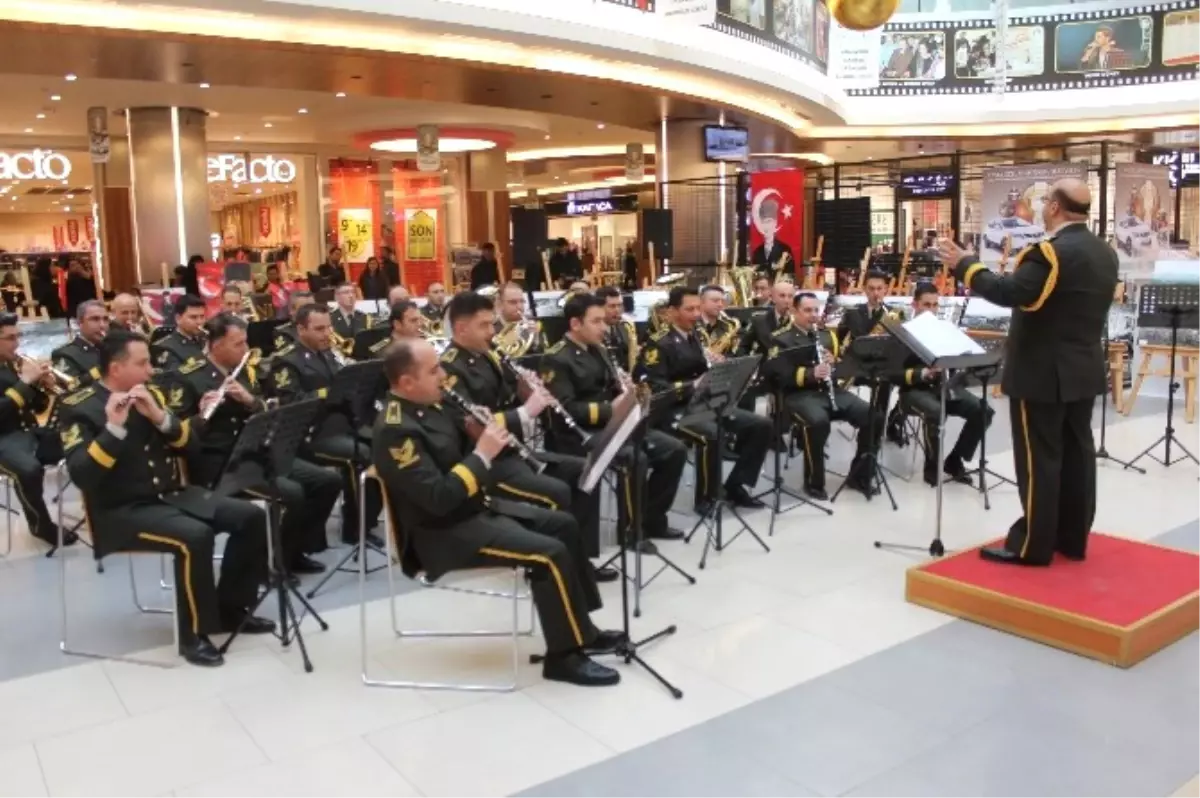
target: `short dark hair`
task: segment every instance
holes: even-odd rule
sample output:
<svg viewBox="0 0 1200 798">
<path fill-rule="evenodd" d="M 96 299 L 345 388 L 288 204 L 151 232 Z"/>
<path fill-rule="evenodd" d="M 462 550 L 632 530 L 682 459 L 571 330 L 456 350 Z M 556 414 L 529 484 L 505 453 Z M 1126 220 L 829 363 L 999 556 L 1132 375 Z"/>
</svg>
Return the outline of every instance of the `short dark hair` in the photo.
<svg viewBox="0 0 1200 798">
<path fill-rule="evenodd" d="M 311 302 L 302 306 L 296 311 L 294 320 L 296 327 L 307 327 L 311 316 L 319 314 L 328 315 L 330 311 L 328 307 L 324 305 Z"/>
<path fill-rule="evenodd" d="M 205 326 L 210 344 L 222 339 L 233 329 L 247 330 L 248 326 L 247 322 L 237 315 L 226 312 L 220 312 L 206 322 Z"/>
<path fill-rule="evenodd" d="M 916 284 L 913 294 L 913 301 L 918 301 L 924 296 L 931 293 L 935 294 L 939 293 L 936 287 L 933 283 L 927 281 L 923 281 Z"/>
<path fill-rule="evenodd" d="M 762 272 L 758 272 L 754 277 L 752 284 L 762 281 L 771 282 L 771 278 L 766 274 Z"/>
<path fill-rule="evenodd" d="M 864 282 L 874 279 L 882 280 L 886 282 L 890 282 L 890 278 L 888 274 L 878 269 L 868 269 L 864 278 Z"/>
<path fill-rule="evenodd" d="M 107 374 L 113 363 L 127 359 L 130 345 L 136 343 L 141 343 L 148 346 L 148 340 L 140 334 L 123 328 L 116 327 L 111 329 L 98 345 L 99 355 L 99 366 L 101 373 Z"/>
<path fill-rule="evenodd" d="M 472 291 L 463 291 L 452 297 L 447 307 L 447 317 L 451 325 L 455 324 L 461 319 L 472 317 L 483 311 L 494 311 L 494 304 L 491 299 Z"/>
<path fill-rule="evenodd" d="M 671 288 L 668 294 L 667 305 L 669 307 L 677 309 L 681 307 L 685 297 L 690 296 L 699 296 L 696 289 L 686 286 L 676 286 Z"/>
<path fill-rule="evenodd" d="M 615 286 L 609 285 L 605 285 L 596 289 L 594 296 L 598 298 L 603 302 L 607 302 L 607 300 L 614 297 L 621 298 L 621 290 Z"/>
<path fill-rule="evenodd" d="M 723 295 L 725 294 L 725 290 L 722 286 L 714 284 L 706 284 L 700 288 L 700 295 L 702 296 L 709 292 L 715 291 L 719 292 Z"/>
<path fill-rule="evenodd" d="M 277 272 L 279 271 L 279 265 L 276 263 L 271 263 L 266 266 L 265 272 L 269 272 L 273 270 Z"/>
<path fill-rule="evenodd" d="M 411 309 L 418 309 L 417 304 L 411 300 L 400 300 L 391 306 L 390 314 L 389 318 L 391 322 L 401 321 L 406 313 Z"/>
<path fill-rule="evenodd" d="M 76 319 L 81 322 L 90 310 L 98 306 L 102 311 L 106 311 L 104 304 L 101 300 L 93 299 L 80 303 L 76 310 Z"/>
<path fill-rule="evenodd" d="M 495 245 L 491 242 L 484 242 L 480 247 L 481 251 L 488 252 L 495 252 Z"/>
<path fill-rule="evenodd" d="M 311 291 L 301 290 L 290 292 L 288 299 L 289 304 L 297 300 L 313 300 L 313 294 Z"/>
<path fill-rule="evenodd" d="M 383 367 L 385 375 L 389 383 L 394 383 L 398 378 L 411 371 L 415 360 L 415 340 L 404 339 L 392 343 L 385 350 L 383 357 Z"/>
<path fill-rule="evenodd" d="M 793 302 L 794 307 L 799 307 L 802 301 L 807 298 L 815 301 L 819 301 L 819 297 L 815 293 L 807 291 L 798 292 L 794 297 Z"/>
<path fill-rule="evenodd" d="M 236 293 L 239 297 L 244 295 L 240 287 L 235 284 L 230 283 L 224 286 L 222 291 L 222 295 L 232 293 Z"/>
<path fill-rule="evenodd" d="M 198 296 L 191 294 L 185 294 L 175 301 L 173 312 L 176 317 L 182 316 L 188 311 L 193 308 L 197 308 L 206 309 L 206 302 Z"/>
<path fill-rule="evenodd" d="M 563 314 L 569 326 L 571 319 L 584 319 L 589 308 L 603 308 L 605 301 L 590 293 L 579 293 L 568 299 L 564 306 Z"/>
<path fill-rule="evenodd" d="M 0 327 L 18 326 L 19 321 L 19 316 L 14 313 L 0 313 Z"/>
</svg>

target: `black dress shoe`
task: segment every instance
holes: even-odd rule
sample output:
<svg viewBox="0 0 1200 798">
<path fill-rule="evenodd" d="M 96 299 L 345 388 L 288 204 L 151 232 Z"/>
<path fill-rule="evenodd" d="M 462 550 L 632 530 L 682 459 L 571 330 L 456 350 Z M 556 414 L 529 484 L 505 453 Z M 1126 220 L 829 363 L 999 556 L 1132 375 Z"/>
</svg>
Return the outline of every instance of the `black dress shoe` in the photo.
<svg viewBox="0 0 1200 798">
<path fill-rule="evenodd" d="M 708 514 L 712 507 L 712 501 L 707 499 L 697 502 L 694 506 L 694 513 L 698 516 L 704 516 Z"/>
<path fill-rule="evenodd" d="M 543 677 L 548 680 L 559 681 L 582 686 L 606 686 L 618 684 L 621 675 L 615 670 L 595 662 L 582 653 L 575 651 L 566 654 L 548 655 L 543 664 Z"/>
<path fill-rule="evenodd" d="M 593 566 L 593 574 L 596 582 L 601 583 L 606 583 L 614 581 L 619 578 L 619 572 L 615 569 L 609 566 L 597 567 Z"/>
<path fill-rule="evenodd" d="M 181 641 L 179 650 L 184 659 L 191 664 L 204 667 L 217 667 L 224 663 L 223 656 L 214 644 L 205 636 L 198 636 L 186 641 Z"/>
<path fill-rule="evenodd" d="M 652 541 L 643 539 L 637 547 L 641 554 L 653 556 L 658 554 L 658 548 Z"/>
<path fill-rule="evenodd" d="M 318 574 L 325 572 L 326 568 L 324 564 L 308 556 L 302 554 L 296 556 L 290 564 L 289 570 L 294 574 L 301 574 L 305 575 Z"/>
<path fill-rule="evenodd" d="M 947 458 L 943 465 L 943 471 L 950 481 L 970 486 L 974 484 L 971 479 L 960 458 L 953 456 Z"/>
<path fill-rule="evenodd" d="M 995 562 L 1007 564 L 1031 566 L 1045 566 L 1050 564 L 1021 558 L 1020 555 L 1003 547 L 985 547 L 980 550 L 980 557 L 985 560 Z"/>
<path fill-rule="evenodd" d="M 602 655 L 615 653 L 619 647 L 628 641 L 628 636 L 621 630 L 601 630 L 591 643 L 584 646 L 582 650 L 585 655 Z"/>
<path fill-rule="evenodd" d="M 685 535 L 684 531 L 668 526 L 654 529 L 646 530 L 646 538 L 658 540 L 677 540 L 682 539 Z"/>
<path fill-rule="evenodd" d="M 804 490 L 809 498 L 819 501 L 827 501 L 829 497 L 827 492 L 823 487 L 805 486 Z"/>
<path fill-rule="evenodd" d="M 383 539 L 378 534 L 368 531 L 365 537 L 367 545 L 378 549 L 383 550 L 385 546 Z M 357 545 L 359 542 L 359 535 L 356 530 L 353 534 L 342 534 L 342 543 L 346 545 Z"/>
<path fill-rule="evenodd" d="M 1086 558 L 1086 554 L 1082 553 L 1070 553 L 1062 551 L 1058 551 L 1055 553 L 1064 558 L 1076 562 L 1083 562 Z"/>
<path fill-rule="evenodd" d="M 258 616 L 249 615 L 244 612 L 230 611 L 221 613 L 220 617 L 223 631 L 230 633 L 237 631 L 241 634 L 254 635 L 274 633 L 276 626 L 275 622 Z"/>
<path fill-rule="evenodd" d="M 749 509 L 755 509 L 765 507 L 764 503 L 750 495 L 746 488 L 741 485 L 725 485 L 725 496 L 727 501 L 737 507 Z"/>
</svg>

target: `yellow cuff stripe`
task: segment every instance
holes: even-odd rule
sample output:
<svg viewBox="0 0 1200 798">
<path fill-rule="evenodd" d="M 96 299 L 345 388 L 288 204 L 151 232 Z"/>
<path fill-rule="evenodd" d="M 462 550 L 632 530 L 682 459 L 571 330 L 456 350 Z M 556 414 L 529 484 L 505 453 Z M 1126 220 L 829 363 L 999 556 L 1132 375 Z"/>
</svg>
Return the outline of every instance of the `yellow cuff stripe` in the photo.
<svg viewBox="0 0 1200 798">
<path fill-rule="evenodd" d="M 506 429 L 506 419 L 504 413 L 494 413 L 494 419 L 497 425 L 503 429 Z"/>
<path fill-rule="evenodd" d="M 599 424 L 600 409 L 598 403 L 589 403 L 588 408 L 588 412 L 589 424 L 594 426 Z"/>
<path fill-rule="evenodd" d="M 796 383 L 798 387 L 804 387 L 805 383 L 806 373 L 806 367 L 799 367 L 796 372 Z"/>
<path fill-rule="evenodd" d="M 317 389 L 316 394 L 317 398 L 323 398 L 321 399 L 327 398 L 328 392 L 328 388 L 324 387 Z"/>
<path fill-rule="evenodd" d="M 19 408 L 23 408 L 25 404 L 25 400 L 17 390 L 15 387 L 10 387 L 5 391 L 5 395 L 9 397 L 17 406 Z"/>
<path fill-rule="evenodd" d="M 966 287 L 970 288 L 973 277 L 980 271 L 988 269 L 983 263 L 975 263 L 968 267 L 964 275 L 963 282 Z"/>
<path fill-rule="evenodd" d="M 479 490 L 477 481 L 474 474 L 467 466 L 460 463 L 456 465 L 451 469 L 451 473 L 458 477 L 464 484 L 467 490 L 468 498 L 473 497 Z"/>
<path fill-rule="evenodd" d="M 190 434 L 190 419 L 186 419 L 181 422 L 181 428 L 179 437 L 175 440 L 168 443 L 173 448 L 182 448 L 187 444 Z"/>
<path fill-rule="evenodd" d="M 839 356 L 840 348 L 840 344 L 836 330 L 829 330 L 829 334 L 831 342 L 830 352 L 835 361 Z"/>
<path fill-rule="evenodd" d="M 105 451 L 96 441 L 92 441 L 87 449 L 87 453 L 100 465 L 105 468 L 112 468 L 115 463 L 115 459 Z"/>
<path fill-rule="evenodd" d="M 905 375 L 905 381 L 906 385 L 912 385 L 914 380 L 914 371 L 916 370 L 910 368 L 906 370 Z"/>
<path fill-rule="evenodd" d="M 1050 273 L 1048 274 L 1038 299 L 1033 303 L 1020 308 L 1027 312 L 1035 312 L 1040 310 L 1056 287 L 1059 271 L 1059 264 L 1052 243 L 1044 241 L 1038 244 L 1050 267 Z"/>
</svg>

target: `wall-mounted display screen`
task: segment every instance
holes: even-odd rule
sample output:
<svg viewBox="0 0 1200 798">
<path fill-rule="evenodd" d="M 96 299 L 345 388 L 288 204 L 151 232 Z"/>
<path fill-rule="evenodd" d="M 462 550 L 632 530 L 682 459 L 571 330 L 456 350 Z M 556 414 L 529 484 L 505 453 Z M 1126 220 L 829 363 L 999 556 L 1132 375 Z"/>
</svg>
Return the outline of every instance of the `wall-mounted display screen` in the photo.
<svg viewBox="0 0 1200 798">
<path fill-rule="evenodd" d="M 745 162 L 749 156 L 749 133 L 746 128 L 738 127 L 704 126 L 703 131 L 705 157 L 706 161 Z"/>
</svg>

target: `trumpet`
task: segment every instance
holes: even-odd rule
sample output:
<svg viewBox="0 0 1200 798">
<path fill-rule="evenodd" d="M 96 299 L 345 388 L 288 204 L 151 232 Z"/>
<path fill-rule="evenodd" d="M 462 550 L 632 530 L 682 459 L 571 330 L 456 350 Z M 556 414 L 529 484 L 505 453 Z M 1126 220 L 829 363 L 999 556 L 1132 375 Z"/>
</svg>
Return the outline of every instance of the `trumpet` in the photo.
<svg viewBox="0 0 1200 798">
<path fill-rule="evenodd" d="M 821 344 L 820 336 L 818 332 L 813 330 L 811 334 L 813 342 L 816 348 L 818 364 L 825 362 L 827 352 Z M 835 385 L 832 374 L 832 363 L 830 377 L 825 380 L 828 393 L 832 408 L 837 409 Z"/>
<path fill-rule="evenodd" d="M 540 390 L 549 393 L 539 376 L 531 370 L 516 364 L 504 353 L 497 350 L 500 362 L 508 368 L 531 389 L 536 391 Z M 582 443 L 586 444 L 591 438 L 590 434 L 583 430 L 557 399 L 551 395 L 550 409 L 558 415 L 566 427 L 578 435 Z"/>
<path fill-rule="evenodd" d="M 443 386 L 442 393 L 447 402 L 485 426 L 493 422 L 493 417 L 489 410 L 481 405 L 473 404 L 456 392 L 449 388 Z M 546 464 L 538 459 L 531 449 L 525 443 L 514 436 L 510 438 L 509 444 L 518 456 L 528 464 L 535 472 L 540 473 L 545 470 Z"/>
<path fill-rule="evenodd" d="M 218 407 L 223 403 L 225 395 L 231 382 L 235 381 L 247 363 L 251 355 L 251 351 L 247 351 L 238 365 L 225 380 L 217 391 L 217 397 L 202 414 L 202 420 L 206 422 L 211 419 Z"/>
<path fill-rule="evenodd" d="M 352 352 L 355 344 L 355 339 L 352 337 L 347 338 L 342 336 L 334 330 L 330 329 L 331 352 L 339 365 L 344 366 L 350 361 Z"/>
<path fill-rule="evenodd" d="M 73 377 L 55 368 L 47 362 L 48 372 L 53 379 L 54 385 L 50 387 L 43 387 L 44 391 L 54 396 L 60 396 L 73 391 L 77 387 L 78 381 Z M 18 371 L 26 362 L 44 363 L 28 356 L 17 354 L 16 359 L 16 364 Z"/>
</svg>

